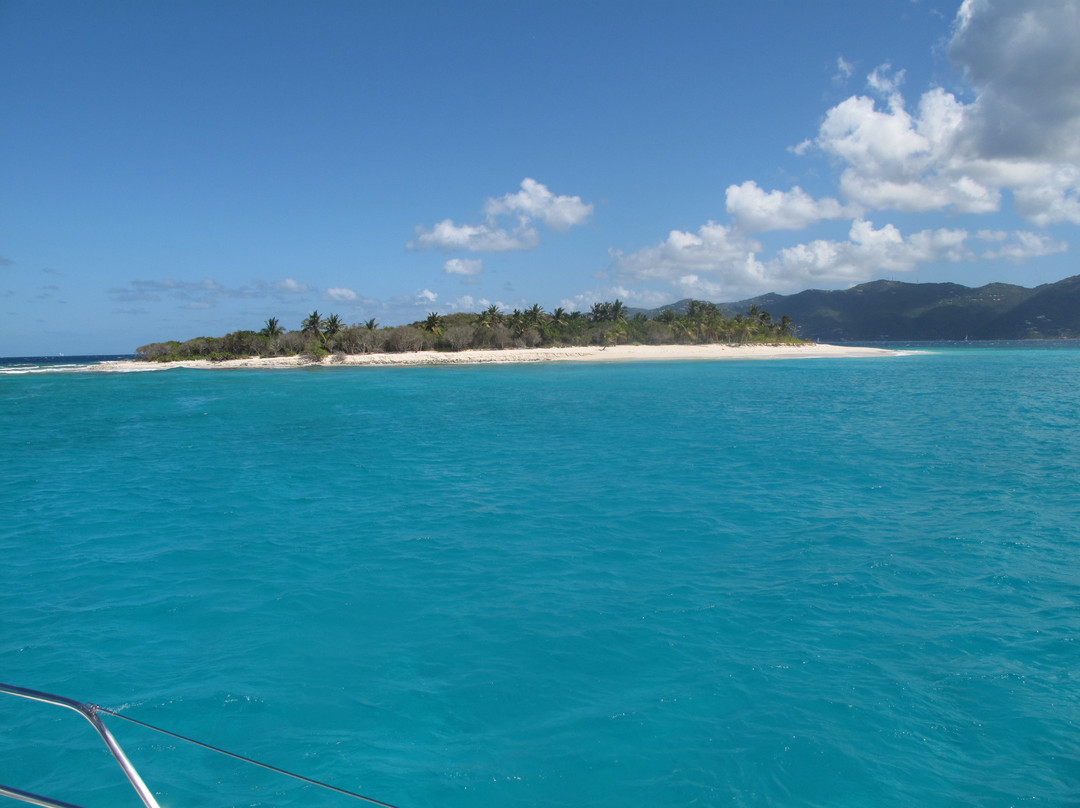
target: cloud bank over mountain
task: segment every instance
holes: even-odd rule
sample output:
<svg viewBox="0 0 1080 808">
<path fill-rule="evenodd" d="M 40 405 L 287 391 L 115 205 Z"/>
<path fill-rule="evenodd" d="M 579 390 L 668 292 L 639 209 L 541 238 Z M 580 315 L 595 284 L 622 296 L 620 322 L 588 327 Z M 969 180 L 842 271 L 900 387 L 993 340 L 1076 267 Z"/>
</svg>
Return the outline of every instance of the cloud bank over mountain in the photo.
<svg viewBox="0 0 1080 808">
<path fill-rule="evenodd" d="M 904 72 L 883 64 L 868 74 L 864 93 L 850 96 L 827 111 L 815 136 L 792 147 L 805 159 L 824 158 L 838 171 L 835 196 L 813 197 L 800 187 L 765 190 L 752 178 L 726 188 L 726 210 L 731 223 L 707 222 L 694 232 L 672 231 L 663 242 L 629 253 L 613 248 L 609 276 L 636 301 L 654 300 L 661 281 L 680 293 L 698 289 L 728 300 L 769 291 L 792 291 L 816 285 L 854 283 L 893 273 L 908 273 L 932 262 L 1018 261 L 1068 250 L 1068 243 L 1044 230 L 1058 224 L 1080 225 L 1080 50 L 1076 46 L 1080 9 L 1074 1 L 1048 0 L 1034 4 L 1020 0 L 965 0 L 956 15 L 947 52 L 969 87 L 970 101 L 942 87 L 927 88 L 911 105 L 903 94 Z M 995 233 L 990 240 L 979 230 L 950 226 L 905 232 L 890 220 L 896 215 L 913 213 L 976 217 L 999 212 L 1007 204 L 1034 228 Z M 804 231 L 824 221 L 851 220 L 847 239 L 821 238 L 792 243 L 767 252 L 757 235 L 777 231 Z M 841 79 L 853 74 L 852 65 L 840 57 Z"/>
</svg>

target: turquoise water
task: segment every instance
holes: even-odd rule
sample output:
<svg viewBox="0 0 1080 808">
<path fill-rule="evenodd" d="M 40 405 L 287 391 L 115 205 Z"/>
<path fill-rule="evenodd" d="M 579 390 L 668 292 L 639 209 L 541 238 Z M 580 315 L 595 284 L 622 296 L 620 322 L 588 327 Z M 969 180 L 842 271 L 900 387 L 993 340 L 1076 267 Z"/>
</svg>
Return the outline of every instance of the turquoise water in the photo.
<svg viewBox="0 0 1080 808">
<path fill-rule="evenodd" d="M 18 374 L 0 375 L 0 681 L 65 694 L 402 806 L 843 806 L 1076 805 L 1080 794 L 1080 350 L 951 349 L 884 359 L 517 366 Z M 136 804 L 85 722 L 73 714 L 0 696 L 0 782 L 92 807 Z M 335 806 L 355 803 L 110 719 L 109 725 L 167 806 Z"/>
</svg>

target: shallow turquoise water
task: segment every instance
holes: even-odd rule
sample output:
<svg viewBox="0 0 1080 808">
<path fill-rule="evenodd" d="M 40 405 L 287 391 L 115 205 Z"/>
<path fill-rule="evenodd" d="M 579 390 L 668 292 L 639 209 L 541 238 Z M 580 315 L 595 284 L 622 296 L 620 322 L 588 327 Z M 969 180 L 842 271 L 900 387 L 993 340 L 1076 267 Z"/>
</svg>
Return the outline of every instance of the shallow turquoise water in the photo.
<svg viewBox="0 0 1080 808">
<path fill-rule="evenodd" d="M 795 806 L 1075 804 L 1080 788 L 1080 527 L 1080 351 L 948 350 L 889 359 L 487 367 L 333 369 L 0 376 L 0 680 L 88 701 L 401 806 L 791 805 Z M 5 697 L 0 700 L 0 783 L 47 792 L 86 806 L 135 804 L 83 721 Z M 349 801 L 204 753 L 111 718 L 109 724 L 166 805 L 346 805 Z"/>
</svg>

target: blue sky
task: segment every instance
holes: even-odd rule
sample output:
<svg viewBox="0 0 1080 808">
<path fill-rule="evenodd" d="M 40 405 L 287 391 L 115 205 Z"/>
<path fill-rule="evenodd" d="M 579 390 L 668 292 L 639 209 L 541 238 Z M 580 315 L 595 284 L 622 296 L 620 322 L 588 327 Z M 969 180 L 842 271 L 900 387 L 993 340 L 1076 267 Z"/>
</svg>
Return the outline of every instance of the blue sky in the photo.
<svg viewBox="0 0 1080 808">
<path fill-rule="evenodd" d="M 0 0 L 0 356 L 129 352 L 147 342 L 259 328 L 272 315 L 293 329 L 310 310 L 390 325 L 485 306 L 587 309 L 599 299 L 650 307 L 692 296 L 722 303 L 764 293 L 847 287 L 867 280 L 1045 283 L 1076 274 L 1080 202 L 1080 0 L 737 2 L 203 2 Z"/>
</svg>

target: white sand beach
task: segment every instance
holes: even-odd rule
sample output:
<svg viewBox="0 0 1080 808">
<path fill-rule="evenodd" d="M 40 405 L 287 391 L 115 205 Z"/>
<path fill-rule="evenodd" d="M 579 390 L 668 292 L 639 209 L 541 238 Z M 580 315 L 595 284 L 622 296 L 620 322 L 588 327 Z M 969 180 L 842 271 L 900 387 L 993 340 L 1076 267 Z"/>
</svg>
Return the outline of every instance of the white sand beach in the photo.
<svg viewBox="0 0 1080 808">
<path fill-rule="evenodd" d="M 427 351 L 400 353 L 333 355 L 314 362 L 310 357 L 256 357 L 220 361 L 192 360 L 173 362 L 152 362 L 133 360 L 104 363 L 90 367 L 92 371 L 119 372 L 165 370 L 174 368 L 227 369 L 370 366 L 459 365 L 553 362 L 626 362 L 676 360 L 699 360 L 704 361 L 769 359 L 871 357 L 899 356 L 909 352 L 886 349 L 820 344 L 776 345 L 738 345 L 712 344 L 708 345 L 673 345 L 651 346 L 640 345 L 564 347 L 446 352 Z"/>
</svg>

